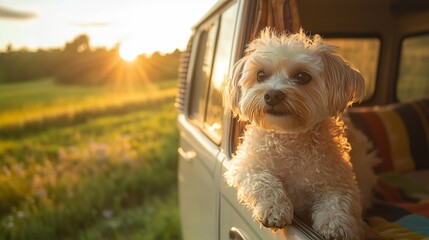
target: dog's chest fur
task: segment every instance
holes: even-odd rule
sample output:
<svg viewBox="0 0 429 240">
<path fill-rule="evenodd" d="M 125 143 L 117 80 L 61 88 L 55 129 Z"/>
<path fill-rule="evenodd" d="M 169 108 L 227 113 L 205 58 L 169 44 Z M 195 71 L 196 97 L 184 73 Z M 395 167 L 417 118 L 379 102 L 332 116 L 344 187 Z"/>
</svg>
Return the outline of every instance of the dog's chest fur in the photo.
<svg viewBox="0 0 429 240">
<path fill-rule="evenodd" d="M 344 181 L 344 179 L 353 179 L 352 167 L 349 162 L 349 154 L 350 146 L 347 140 L 344 136 L 344 125 L 342 121 L 334 118 L 323 121 L 307 132 L 298 134 L 279 133 L 272 131 L 268 131 L 252 126 L 248 126 L 243 141 L 242 146 L 248 154 L 254 154 L 256 158 L 247 159 L 254 162 L 250 164 L 257 168 L 261 167 L 269 171 L 274 175 L 279 177 L 283 183 L 288 196 L 290 196 L 296 210 L 306 210 L 315 201 L 318 196 L 315 192 L 320 192 L 320 190 L 329 185 L 334 181 Z"/>
</svg>

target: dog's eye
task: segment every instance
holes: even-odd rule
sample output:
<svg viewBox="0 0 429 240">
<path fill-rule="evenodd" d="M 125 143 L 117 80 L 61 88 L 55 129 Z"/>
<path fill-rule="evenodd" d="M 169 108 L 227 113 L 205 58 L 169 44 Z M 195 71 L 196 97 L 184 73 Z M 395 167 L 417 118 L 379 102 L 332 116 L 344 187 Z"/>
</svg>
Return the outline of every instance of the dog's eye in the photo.
<svg viewBox="0 0 429 240">
<path fill-rule="evenodd" d="M 305 84 L 309 83 L 312 79 L 312 77 L 309 73 L 302 71 L 298 71 L 293 77 L 293 79 L 297 81 L 300 84 Z"/>
<path fill-rule="evenodd" d="M 260 70 L 257 74 L 257 81 L 260 82 L 264 81 L 267 77 L 268 75 L 266 72 L 261 70 L 261 72 Z"/>
</svg>

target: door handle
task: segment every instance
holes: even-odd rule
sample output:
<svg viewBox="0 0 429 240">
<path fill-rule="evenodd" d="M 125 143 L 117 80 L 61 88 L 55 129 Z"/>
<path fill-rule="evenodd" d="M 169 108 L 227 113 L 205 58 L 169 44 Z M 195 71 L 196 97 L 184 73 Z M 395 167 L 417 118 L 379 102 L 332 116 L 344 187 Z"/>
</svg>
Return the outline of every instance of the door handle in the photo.
<svg viewBox="0 0 429 240">
<path fill-rule="evenodd" d="M 247 239 L 243 233 L 242 233 L 240 229 L 233 227 L 230 230 L 229 235 L 229 239 L 232 240 L 247 240 Z"/>
<path fill-rule="evenodd" d="M 197 154 L 196 153 L 194 150 L 185 151 L 183 148 L 179 147 L 178 150 L 179 155 L 185 160 L 185 161 L 190 162 L 195 158 Z"/>
</svg>

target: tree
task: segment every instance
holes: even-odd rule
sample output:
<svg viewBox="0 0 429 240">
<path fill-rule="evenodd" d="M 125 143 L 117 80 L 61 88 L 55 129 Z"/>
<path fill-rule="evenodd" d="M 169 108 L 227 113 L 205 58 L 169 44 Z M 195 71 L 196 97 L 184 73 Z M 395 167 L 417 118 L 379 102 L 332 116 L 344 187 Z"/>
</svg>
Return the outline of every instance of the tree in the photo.
<svg viewBox="0 0 429 240">
<path fill-rule="evenodd" d="M 65 47 L 65 51 L 67 52 L 71 52 L 78 53 L 83 52 L 89 50 L 89 38 L 87 35 L 83 34 L 82 34 L 78 36 L 71 42 L 70 43 L 66 43 Z"/>
<path fill-rule="evenodd" d="M 7 44 L 6 48 L 6 52 L 9 53 L 11 53 L 13 51 L 13 47 L 11 43 L 10 43 L 8 44 Z"/>
</svg>

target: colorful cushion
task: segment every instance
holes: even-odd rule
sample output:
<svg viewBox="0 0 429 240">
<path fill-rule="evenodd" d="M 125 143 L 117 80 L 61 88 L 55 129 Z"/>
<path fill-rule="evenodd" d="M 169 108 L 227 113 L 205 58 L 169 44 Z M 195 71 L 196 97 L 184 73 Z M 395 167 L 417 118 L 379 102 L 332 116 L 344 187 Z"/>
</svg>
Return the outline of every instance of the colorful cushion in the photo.
<svg viewBox="0 0 429 240">
<path fill-rule="evenodd" d="M 377 170 L 382 172 L 395 170 L 401 172 L 409 172 L 418 169 L 424 169 L 429 168 L 429 99 L 405 103 L 401 103 L 384 106 L 352 108 L 347 112 L 355 126 L 364 132 L 372 141 L 382 161 Z"/>
<path fill-rule="evenodd" d="M 366 214 L 366 219 L 370 227 L 369 234 L 371 239 L 424 239 L 429 240 L 429 112 L 429 99 L 405 103 L 400 103 L 377 107 L 360 107 L 350 109 L 347 113 L 354 125 L 366 134 L 373 143 L 382 162 L 377 168 L 379 180 L 376 189 L 376 199 L 372 207 Z"/>
</svg>

